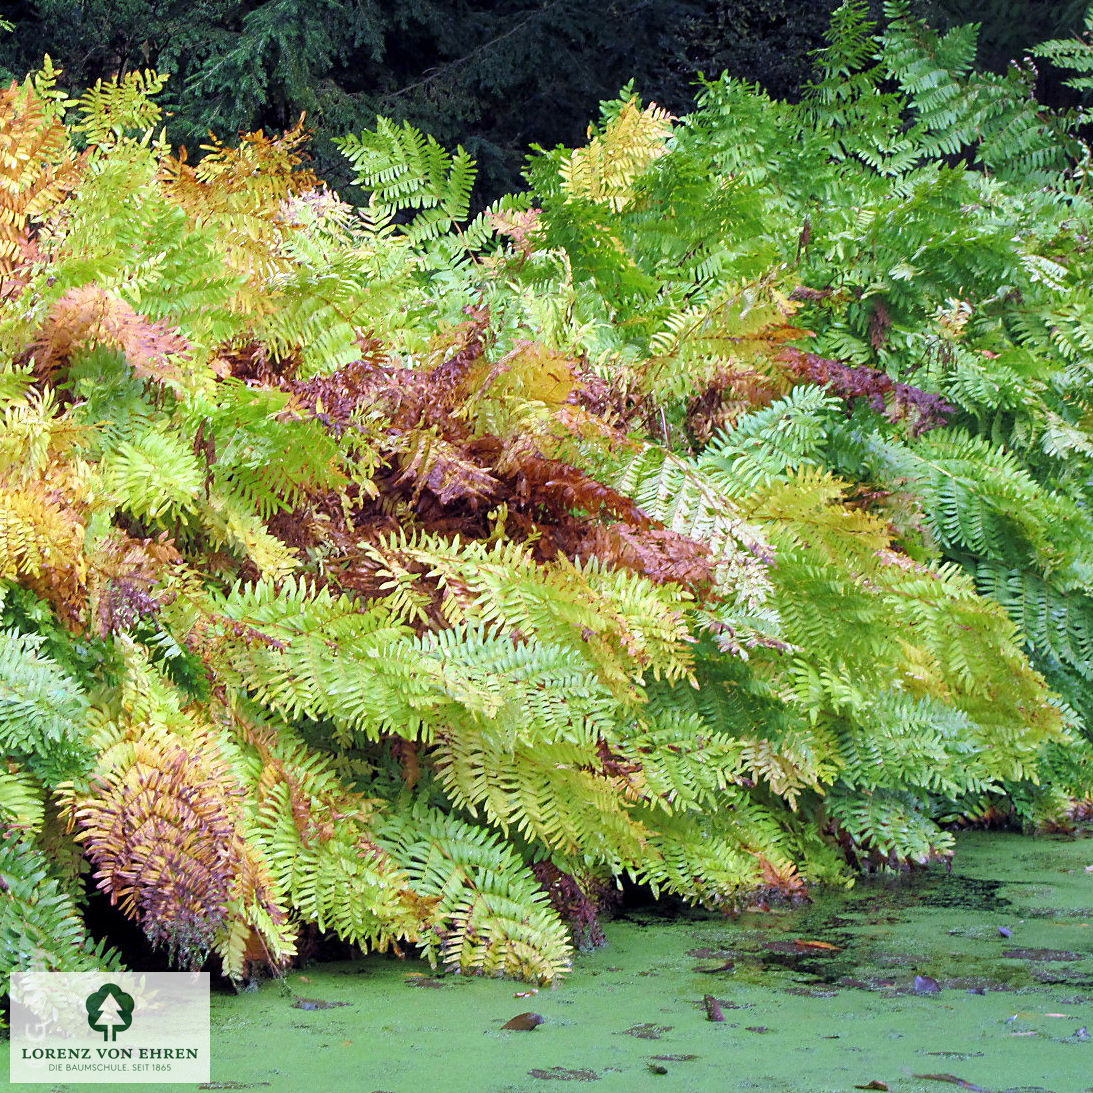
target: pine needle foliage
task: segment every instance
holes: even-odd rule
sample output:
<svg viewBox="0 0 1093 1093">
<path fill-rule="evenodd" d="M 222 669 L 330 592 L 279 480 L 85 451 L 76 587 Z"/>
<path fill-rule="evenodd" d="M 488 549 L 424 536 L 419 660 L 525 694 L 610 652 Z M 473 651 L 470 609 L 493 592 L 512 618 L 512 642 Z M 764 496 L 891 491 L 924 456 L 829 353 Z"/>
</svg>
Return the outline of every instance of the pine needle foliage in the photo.
<svg viewBox="0 0 1093 1093">
<path fill-rule="evenodd" d="M 303 128 L 218 144 L 194 167 L 156 136 L 158 76 L 137 73 L 67 101 L 48 72 L 0 94 L 0 744 L 0 864 L 20 920 L 0 922 L 5 968 L 107 960 L 80 932 L 77 865 L 48 869 L 47 847 L 82 855 L 94 884 L 183 966 L 215 958 L 231 977 L 292 961 L 304 925 L 365 948 L 421 951 L 452 970 L 550 981 L 565 973 L 573 950 L 550 893 L 599 890 L 624 878 L 723 911 L 951 853 L 946 821 L 1000 813 L 1055 824 L 1093 791 L 1092 343 L 1082 116 L 1035 106 L 1025 75 L 977 76 L 972 28 L 939 36 L 892 2 L 879 31 L 861 1 L 839 7 L 806 100 L 787 105 L 728 77 L 705 83 L 695 113 L 678 119 L 626 88 L 577 149 L 540 150 L 528 163 L 528 189 L 467 220 L 473 161 L 388 120 L 342 143 L 369 203 L 349 207 L 310 173 Z M 1089 72 L 1087 43 L 1047 43 L 1041 54 Z"/>
</svg>

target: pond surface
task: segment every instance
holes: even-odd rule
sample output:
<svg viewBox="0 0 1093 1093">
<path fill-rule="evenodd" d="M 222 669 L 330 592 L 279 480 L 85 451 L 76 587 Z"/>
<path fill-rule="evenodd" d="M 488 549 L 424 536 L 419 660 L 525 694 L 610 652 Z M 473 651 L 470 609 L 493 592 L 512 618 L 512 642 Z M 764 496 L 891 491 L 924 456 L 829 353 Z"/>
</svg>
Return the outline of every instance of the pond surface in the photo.
<svg viewBox="0 0 1093 1093">
<path fill-rule="evenodd" d="M 864 881 L 849 891 L 825 893 L 803 909 L 725 918 L 634 915 L 607 924 L 608 947 L 581 956 L 565 984 L 521 998 L 526 986 L 507 981 L 432 974 L 424 963 L 375 957 L 349 963 L 317 965 L 237 996 L 213 996 L 213 1082 L 203 1088 L 332 1093 L 549 1093 L 560 1082 L 582 1083 L 598 1091 L 789 1091 L 803 1093 L 885 1088 L 902 1093 L 942 1093 L 963 1088 L 1001 1093 L 1085 1093 L 1093 1090 L 1093 868 L 1093 840 L 971 832 L 962 836 L 952 874 L 940 867 L 913 878 Z M 527 1012 L 543 1018 L 516 1022 L 527 1027 L 505 1030 L 505 1022 Z"/>
</svg>

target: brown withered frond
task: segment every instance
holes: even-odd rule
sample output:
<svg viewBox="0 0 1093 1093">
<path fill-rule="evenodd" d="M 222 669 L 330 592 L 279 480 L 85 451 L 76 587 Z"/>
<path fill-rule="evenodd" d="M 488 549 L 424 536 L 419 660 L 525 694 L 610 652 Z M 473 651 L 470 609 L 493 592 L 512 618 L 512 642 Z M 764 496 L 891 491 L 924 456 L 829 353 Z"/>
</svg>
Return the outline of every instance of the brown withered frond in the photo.
<svg viewBox="0 0 1093 1093">
<path fill-rule="evenodd" d="M 687 406 L 687 432 L 695 448 L 702 449 L 719 430 L 730 430 L 740 415 L 770 404 L 789 384 L 780 383 L 777 377 L 746 366 L 731 366 L 720 369 L 712 378 L 704 390 L 690 399 Z"/>
<path fill-rule="evenodd" d="M 434 430 L 423 429 L 407 434 L 406 448 L 398 453 L 400 472 L 393 481 L 394 487 L 409 487 L 416 502 L 423 490 L 428 490 L 443 507 L 457 501 L 465 501 L 475 506 L 495 498 L 499 483 L 491 473 Z"/>
<path fill-rule="evenodd" d="M 544 510 L 558 519 L 576 511 L 592 516 L 625 520 L 637 526 L 649 526 L 650 520 L 632 499 L 568 463 L 541 455 L 532 448 L 517 441 L 504 446 L 498 454 L 498 468 L 504 472 L 511 493 L 506 499 L 530 511 Z"/>
<path fill-rule="evenodd" d="M 97 285 L 91 284 L 69 290 L 52 307 L 33 350 L 37 368 L 41 374 L 50 374 L 69 361 L 74 353 L 85 347 L 104 345 L 121 350 L 137 376 L 169 384 L 180 381 L 182 374 L 173 358 L 189 353 L 189 343 L 181 333 L 162 322 L 153 322 L 138 313 L 127 303 Z"/>
<path fill-rule="evenodd" d="M 76 837 L 95 866 L 97 886 L 130 917 L 137 921 L 153 943 L 166 945 L 174 954 L 201 956 L 212 947 L 217 932 L 227 925 L 237 886 L 243 852 L 241 821 L 244 793 L 234 780 L 213 736 L 199 733 L 185 746 L 165 732 L 148 732 L 133 741 L 126 761 L 104 775 L 93 795 L 76 806 L 74 816 L 78 829 Z"/>
<path fill-rule="evenodd" d="M 98 544 L 89 576 L 92 627 L 102 637 L 129 630 L 142 618 L 155 615 L 161 606 L 160 587 L 166 570 L 181 563 L 182 557 L 168 538 L 136 540 L 119 533 Z"/>
<path fill-rule="evenodd" d="M 579 446 L 585 436 L 602 445 L 622 443 L 623 434 L 572 402 L 583 381 L 578 364 L 556 352 L 526 340 L 495 364 L 487 359 L 489 313 L 481 309 L 433 349 L 438 365 L 404 368 L 374 347 L 368 357 L 326 376 L 299 383 L 282 374 L 275 382 L 293 393 L 296 406 L 315 415 L 337 436 L 357 427 L 364 414 L 378 424 L 377 440 L 388 467 L 377 476 L 378 497 L 359 496 L 352 512 L 333 502 L 320 505 L 321 521 L 278 519 L 271 529 L 296 549 L 324 544 L 331 550 L 326 577 L 360 594 L 380 597 L 391 572 L 401 572 L 419 588 L 417 620 L 443 626 L 437 590 L 412 559 L 392 557 L 390 548 L 377 543 L 412 514 L 414 525 L 426 532 L 482 539 L 494 534 L 494 514 L 504 513 L 506 535 L 531 543 L 539 561 L 551 561 L 561 554 L 582 562 L 592 559 L 648 576 L 658 583 L 675 582 L 696 591 L 709 592 L 714 562 L 706 546 L 657 524 L 629 497 L 551 452 Z M 548 416 L 503 436 L 479 431 L 478 411 L 486 399 L 517 405 L 531 401 Z M 457 581 L 447 584 L 445 596 L 459 596 Z"/>
<path fill-rule="evenodd" d="M 564 553 L 577 557 L 595 557 L 644 576 L 657 583 L 673 582 L 693 590 L 709 591 L 713 583 L 716 564 L 710 550 L 705 544 L 667 528 L 637 527 L 622 521 L 579 529 L 581 536 L 563 548 L 560 536 L 555 539 Z"/>
</svg>

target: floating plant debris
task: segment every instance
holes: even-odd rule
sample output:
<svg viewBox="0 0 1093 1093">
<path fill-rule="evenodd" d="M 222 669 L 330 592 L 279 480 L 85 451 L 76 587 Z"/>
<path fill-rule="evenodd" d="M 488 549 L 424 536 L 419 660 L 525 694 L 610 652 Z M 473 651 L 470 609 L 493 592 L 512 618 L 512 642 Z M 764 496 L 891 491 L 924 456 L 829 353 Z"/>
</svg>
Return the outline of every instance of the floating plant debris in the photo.
<svg viewBox="0 0 1093 1093">
<path fill-rule="evenodd" d="M 542 1015 L 531 1012 L 527 1012 L 516 1015 L 503 1025 L 501 1029 L 521 1031 L 530 1031 L 544 1023 L 545 1019 Z"/>
<path fill-rule="evenodd" d="M 707 974 L 714 974 L 734 971 L 735 966 L 735 962 L 731 960 L 727 960 L 722 964 L 718 966 L 710 968 L 696 966 L 693 970 L 700 973 Z"/>
<path fill-rule="evenodd" d="M 293 1008 L 304 1010 L 320 1010 L 345 1006 L 349 1006 L 351 1003 L 344 1001 L 328 1001 L 319 999 L 296 997 L 292 1004 Z"/>
<path fill-rule="evenodd" d="M 619 1035 L 627 1035 L 642 1039 L 656 1040 L 661 1038 L 663 1034 L 672 1031 L 672 1026 L 661 1026 L 649 1023 L 635 1025 L 616 1034 Z"/>
<path fill-rule="evenodd" d="M 585 1082 L 600 1080 L 600 1075 L 593 1070 L 587 1068 L 581 1069 L 571 1069 L 559 1066 L 555 1066 L 548 1069 L 535 1068 L 528 1071 L 529 1076 L 542 1080 L 577 1081 Z"/>
<path fill-rule="evenodd" d="M 963 1089 L 973 1091 L 973 1093 L 990 1093 L 990 1091 L 981 1086 L 975 1084 L 950 1074 L 917 1074 L 913 1076 L 922 1080 L 929 1080 L 951 1084 Z"/>
</svg>

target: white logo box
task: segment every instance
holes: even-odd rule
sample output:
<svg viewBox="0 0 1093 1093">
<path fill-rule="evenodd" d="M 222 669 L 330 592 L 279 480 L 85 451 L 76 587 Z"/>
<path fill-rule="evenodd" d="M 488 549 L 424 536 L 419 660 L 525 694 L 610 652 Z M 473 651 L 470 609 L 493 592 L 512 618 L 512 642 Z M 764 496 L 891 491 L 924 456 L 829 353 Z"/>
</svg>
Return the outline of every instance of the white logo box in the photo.
<svg viewBox="0 0 1093 1093">
<path fill-rule="evenodd" d="M 10 1079 L 12 1083 L 79 1083 L 113 1085 L 137 1083 L 208 1083 L 210 1074 L 210 986 L 208 973 L 56 972 L 16 972 L 11 974 Z"/>
</svg>

